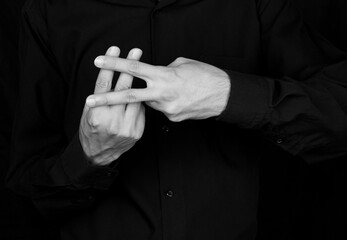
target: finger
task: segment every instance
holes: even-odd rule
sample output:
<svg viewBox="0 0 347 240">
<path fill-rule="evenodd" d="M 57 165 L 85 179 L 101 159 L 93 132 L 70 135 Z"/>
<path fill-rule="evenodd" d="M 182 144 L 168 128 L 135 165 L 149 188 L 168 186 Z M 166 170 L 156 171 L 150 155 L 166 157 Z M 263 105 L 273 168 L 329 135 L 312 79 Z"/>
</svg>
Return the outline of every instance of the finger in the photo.
<svg viewBox="0 0 347 240">
<path fill-rule="evenodd" d="M 128 122 L 130 126 L 132 126 L 135 120 L 139 110 L 139 107 L 141 103 L 132 103 L 126 105 L 126 108 L 124 108 L 125 112 L 125 122 Z M 116 91 L 128 89 L 132 86 L 133 78 L 133 76 L 129 74 L 125 73 L 121 73 L 116 85 L 115 90 Z M 127 57 L 127 59 L 136 60 L 140 60 L 140 59 L 142 55 L 142 51 L 139 49 L 132 49 L 129 53 Z M 120 106 L 122 105 L 117 105 Z"/>
<path fill-rule="evenodd" d="M 96 82 L 95 86 L 94 93 L 102 93 L 110 91 L 112 83 L 112 80 L 114 75 L 114 71 L 103 69 L 102 68 L 99 72 Z M 117 47 L 111 47 L 107 50 L 106 54 L 107 56 L 118 57 L 120 53 L 120 49 Z"/>
<path fill-rule="evenodd" d="M 123 90 L 128 89 L 132 86 L 133 78 L 133 76 L 129 74 L 125 73 L 121 73 L 115 86 L 115 91 Z M 123 116 L 125 112 L 126 106 L 127 105 L 115 105 L 111 108 L 115 115 L 116 116 Z M 142 54 L 142 52 L 140 49 L 136 49 L 136 48 L 130 51 L 127 58 L 129 59 L 138 60 L 139 60 Z"/>
<path fill-rule="evenodd" d="M 148 64 L 140 62 L 141 61 L 120 58 L 107 56 L 100 56 L 95 59 L 95 65 L 100 68 L 121 72 L 130 74 L 131 75 L 142 79 L 146 81 L 150 81 L 162 76 L 165 72 L 166 67 L 159 66 L 155 66 Z"/>
<path fill-rule="evenodd" d="M 130 88 L 131 88 L 133 80 L 133 76 L 129 74 L 125 73 L 121 73 L 115 86 L 115 91 L 124 90 Z M 142 55 L 142 51 L 139 49 L 135 48 L 130 51 L 127 57 L 127 59 L 135 60 L 139 60 L 140 59 Z"/>
<path fill-rule="evenodd" d="M 135 124 L 135 128 L 137 132 L 138 135 L 137 136 L 138 139 L 142 137 L 145 125 L 145 109 L 143 105 L 141 103 L 140 107 L 140 111 L 143 113 L 141 115 L 140 113 Z"/>
<path fill-rule="evenodd" d="M 124 123 L 125 123 L 124 129 L 125 131 L 134 135 L 136 139 L 140 139 L 142 137 L 145 125 L 145 109 L 143 105 L 144 104 L 138 103 L 134 104 L 133 102 L 131 105 L 134 106 L 136 105 L 137 110 L 136 111 L 136 115 L 129 117 L 129 119 L 127 119 L 128 116 L 126 115 L 124 119 Z"/>
<path fill-rule="evenodd" d="M 125 114 L 124 116 L 125 122 L 129 122 L 132 126 L 135 123 L 137 118 L 138 118 L 139 112 L 141 108 L 141 103 L 130 103 L 132 104 L 127 104 Z"/>
<path fill-rule="evenodd" d="M 92 95 L 87 98 L 86 103 L 89 107 L 105 106 L 109 105 L 113 105 L 126 104 L 147 101 L 155 101 L 160 99 L 156 96 L 152 90 L 148 88 L 143 88 L 145 89 L 131 89 L 114 92 L 110 92 Z"/>
</svg>

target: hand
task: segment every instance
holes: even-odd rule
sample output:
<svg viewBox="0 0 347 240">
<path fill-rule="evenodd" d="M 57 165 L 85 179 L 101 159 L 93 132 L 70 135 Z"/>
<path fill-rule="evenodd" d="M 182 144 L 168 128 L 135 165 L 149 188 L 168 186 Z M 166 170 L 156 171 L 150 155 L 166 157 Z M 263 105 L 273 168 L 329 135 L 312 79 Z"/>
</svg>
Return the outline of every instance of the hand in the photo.
<svg viewBox="0 0 347 240">
<path fill-rule="evenodd" d="M 145 113 L 144 106 L 140 103 L 134 103 L 124 104 L 126 103 L 109 106 L 103 106 L 91 108 L 87 105 L 85 105 L 80 124 L 79 133 L 80 141 L 84 151 L 88 158 L 96 165 L 107 165 L 119 158 L 119 156 L 130 149 L 141 137 L 143 133 L 145 124 Z M 115 87 L 115 91 L 111 91 L 112 79 L 115 71 L 101 69 L 97 78 L 94 93 L 96 97 L 100 94 L 120 91 L 131 87 L 133 78 L 130 74 L 121 73 Z M 133 49 L 129 52 L 128 59 L 139 60 L 142 54 L 141 49 Z M 114 57 L 118 57 L 120 52 L 119 48 L 115 47 L 110 47 L 105 56 Z"/>
<path fill-rule="evenodd" d="M 150 65 L 134 60 L 130 60 L 106 56 L 99 56 L 95 62 L 96 66 L 105 69 L 126 73 L 144 80 L 147 84 L 147 88 L 143 89 L 131 89 L 115 92 L 88 96 L 87 103 L 90 107 L 110 105 L 114 105 L 144 101 L 151 107 L 162 112 L 172 121 L 180 121 L 188 119 L 205 119 L 211 117 L 220 115 L 225 108 L 229 96 L 230 88 L 230 81 L 228 75 L 224 71 L 206 63 L 184 58 L 178 58 L 167 67 Z"/>
</svg>

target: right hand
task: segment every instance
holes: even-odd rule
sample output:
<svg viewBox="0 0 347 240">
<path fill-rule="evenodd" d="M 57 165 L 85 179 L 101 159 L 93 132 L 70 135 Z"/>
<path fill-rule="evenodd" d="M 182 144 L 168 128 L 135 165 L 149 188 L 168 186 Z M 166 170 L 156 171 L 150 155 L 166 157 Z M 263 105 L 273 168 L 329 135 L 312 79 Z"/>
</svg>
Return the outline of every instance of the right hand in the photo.
<svg viewBox="0 0 347 240">
<path fill-rule="evenodd" d="M 108 165 L 120 157 L 120 155 L 129 150 L 141 137 L 143 133 L 145 124 L 145 107 L 140 103 L 130 103 L 117 105 L 103 106 L 91 108 L 85 104 L 80 124 L 79 132 L 79 136 L 82 147 L 87 157 L 91 160 L 92 164 L 102 166 Z M 95 87 L 94 94 L 110 92 L 111 88 L 114 71 L 110 70 L 101 69 L 98 76 Z M 115 87 L 115 91 L 131 88 L 133 77 L 125 73 L 121 73 Z M 127 59 L 139 60 L 142 54 L 141 49 L 132 49 L 128 55 Z M 119 48 L 115 47 L 111 47 L 107 50 L 106 55 L 111 56 L 118 57 L 120 52 Z"/>
</svg>

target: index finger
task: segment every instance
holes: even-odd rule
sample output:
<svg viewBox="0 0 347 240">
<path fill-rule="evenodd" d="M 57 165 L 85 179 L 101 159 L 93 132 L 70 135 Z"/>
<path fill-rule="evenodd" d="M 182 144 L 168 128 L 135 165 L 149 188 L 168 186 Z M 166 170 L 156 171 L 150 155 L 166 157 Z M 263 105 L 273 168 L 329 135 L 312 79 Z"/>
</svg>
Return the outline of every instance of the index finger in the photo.
<svg viewBox="0 0 347 240">
<path fill-rule="evenodd" d="M 163 76 L 164 70 L 165 72 L 165 67 L 160 66 L 156 66 L 144 63 L 136 60 L 126 59 L 116 57 L 104 56 L 100 56 L 95 59 L 95 65 L 100 68 L 115 71 L 129 74 L 147 81 L 156 79 L 158 77 Z"/>
<path fill-rule="evenodd" d="M 110 91 L 112 83 L 112 80 L 114 75 L 114 71 L 104 69 L 100 69 L 96 82 L 94 91 L 95 95 L 97 93 L 102 93 Z M 109 56 L 118 57 L 120 53 L 120 49 L 117 47 L 111 47 L 107 50 L 106 55 Z"/>
<path fill-rule="evenodd" d="M 145 89 L 130 89 L 112 92 L 91 95 L 87 97 L 86 104 L 89 107 L 110 106 L 111 105 L 120 105 L 134 103 L 150 101 L 156 101 L 160 99 L 158 95 L 151 89 L 147 88 L 143 88 Z"/>
</svg>

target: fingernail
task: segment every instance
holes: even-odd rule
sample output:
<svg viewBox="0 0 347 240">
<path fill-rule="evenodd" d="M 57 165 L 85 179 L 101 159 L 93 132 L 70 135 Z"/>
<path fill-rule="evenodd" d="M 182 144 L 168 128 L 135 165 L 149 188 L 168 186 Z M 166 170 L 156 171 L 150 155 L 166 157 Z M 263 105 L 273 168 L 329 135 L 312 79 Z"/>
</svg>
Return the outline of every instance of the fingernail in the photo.
<svg viewBox="0 0 347 240">
<path fill-rule="evenodd" d="M 142 52 L 139 48 L 134 48 L 130 51 L 129 56 L 129 57 L 136 58 L 140 56 L 141 56 Z"/>
<path fill-rule="evenodd" d="M 133 49 L 133 56 L 136 57 L 141 57 L 142 53 L 142 50 L 138 48 L 134 48 L 136 49 Z"/>
<path fill-rule="evenodd" d="M 130 51 L 128 55 L 128 57 L 133 57 L 134 53 L 134 49 L 130 50 Z"/>
<path fill-rule="evenodd" d="M 104 59 L 101 57 L 97 57 L 94 62 L 95 65 L 98 66 L 102 66 L 104 63 Z"/>
<path fill-rule="evenodd" d="M 93 107 L 97 104 L 96 103 L 95 99 L 89 98 L 87 98 L 86 103 L 89 107 Z"/>
<path fill-rule="evenodd" d="M 114 46 L 113 46 L 109 48 L 107 52 L 108 55 L 118 55 L 120 50 L 119 49 L 118 47 Z"/>
</svg>

